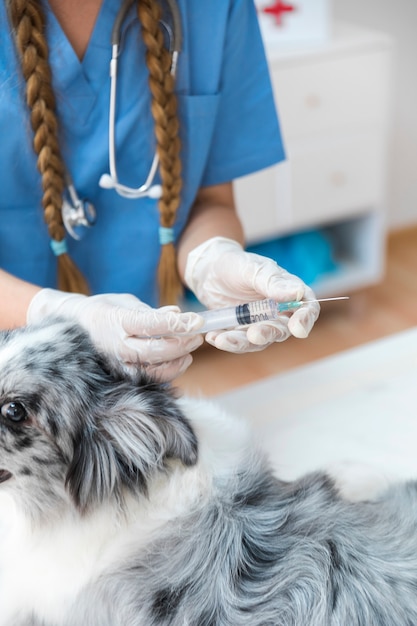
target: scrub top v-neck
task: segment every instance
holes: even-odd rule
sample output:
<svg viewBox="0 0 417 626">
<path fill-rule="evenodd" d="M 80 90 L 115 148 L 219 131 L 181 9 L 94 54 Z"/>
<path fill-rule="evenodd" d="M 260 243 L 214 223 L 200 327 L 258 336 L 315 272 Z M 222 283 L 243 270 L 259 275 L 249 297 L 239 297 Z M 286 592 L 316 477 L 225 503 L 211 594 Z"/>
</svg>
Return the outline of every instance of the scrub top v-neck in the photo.
<svg viewBox="0 0 417 626">
<path fill-rule="evenodd" d="M 182 156 L 184 186 L 175 230 L 176 238 L 181 233 L 199 187 L 222 183 L 273 164 L 284 158 L 283 150 L 268 73 L 252 0 L 211 0 L 210 4 L 196 0 L 179 0 L 184 36 L 184 44 L 179 63 L 176 87 L 181 128 Z M 94 204 L 98 221 L 79 242 L 67 237 L 69 252 L 86 276 L 93 293 L 128 292 L 155 306 L 158 301 L 156 274 L 160 250 L 158 238 L 159 213 L 156 201 L 148 198 L 135 200 L 122 198 L 113 190 L 101 189 L 98 183 L 102 174 L 108 172 L 109 65 L 111 54 L 111 33 L 120 2 L 113 0 L 103 0 L 86 52 L 80 61 L 57 20 L 46 3 L 47 35 L 60 132 L 61 151 L 78 193 Z M 56 287 L 56 259 L 51 250 L 41 205 L 42 189 L 32 145 L 33 137 L 24 96 L 24 88 L 4 5 L 0 4 L 0 25 L 3 36 L 0 45 L 0 182 L 0 267 L 24 279 L 47 287 Z M 145 182 L 155 151 L 154 126 L 152 117 L 145 54 L 135 7 L 132 6 L 122 26 L 122 49 L 119 65 L 116 124 L 117 163 L 121 183 L 136 187 Z"/>
</svg>

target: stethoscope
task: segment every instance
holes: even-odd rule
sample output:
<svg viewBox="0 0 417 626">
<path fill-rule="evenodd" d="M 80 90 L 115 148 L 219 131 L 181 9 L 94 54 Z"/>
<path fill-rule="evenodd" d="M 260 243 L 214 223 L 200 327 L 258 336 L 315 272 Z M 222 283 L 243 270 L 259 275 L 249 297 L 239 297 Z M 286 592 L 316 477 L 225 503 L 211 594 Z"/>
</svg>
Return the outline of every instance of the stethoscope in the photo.
<svg viewBox="0 0 417 626">
<path fill-rule="evenodd" d="M 118 61 L 120 54 L 123 22 L 131 6 L 136 0 L 124 0 L 114 22 L 111 38 L 112 54 L 110 62 L 110 95 L 108 131 L 109 135 L 109 167 L 110 173 L 103 174 L 99 181 L 100 188 L 113 189 L 121 196 L 129 199 L 146 198 L 160 199 L 162 192 L 162 185 L 154 183 L 159 164 L 158 154 L 155 152 L 148 175 L 144 183 L 138 187 L 134 188 L 122 184 L 119 180 L 116 162 L 116 140 L 115 133 Z M 80 199 L 68 173 L 62 208 L 62 216 L 64 225 L 67 231 L 73 238 L 78 240 L 82 238 L 86 228 L 91 227 L 96 221 L 96 212 L 94 206 L 85 199 Z M 182 43 L 182 32 L 180 14 L 175 0 L 165 0 L 170 12 L 172 25 L 162 20 L 161 24 L 167 33 L 171 55 L 171 63 L 170 74 L 175 77 L 177 68 L 178 58 Z"/>
</svg>

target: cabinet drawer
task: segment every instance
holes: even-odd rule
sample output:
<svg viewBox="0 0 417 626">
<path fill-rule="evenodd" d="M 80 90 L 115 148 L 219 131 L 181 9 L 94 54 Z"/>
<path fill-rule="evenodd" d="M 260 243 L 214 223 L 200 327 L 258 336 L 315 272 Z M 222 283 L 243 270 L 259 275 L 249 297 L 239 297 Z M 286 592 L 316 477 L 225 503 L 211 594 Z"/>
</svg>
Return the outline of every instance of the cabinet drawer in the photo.
<svg viewBox="0 0 417 626">
<path fill-rule="evenodd" d="M 326 222 L 332 219 L 339 219 L 345 215 L 354 213 L 370 206 L 380 205 L 385 187 L 384 182 L 384 168 L 385 142 L 382 134 L 360 135 L 352 138 L 335 140 L 324 143 L 318 147 L 315 141 L 312 147 L 304 146 L 302 150 L 288 150 L 291 169 L 292 225 L 297 227 Z"/>
<path fill-rule="evenodd" d="M 272 61 L 271 72 L 275 96 L 285 139 L 316 135 L 336 129 L 340 131 L 359 128 L 371 124 L 384 124 L 387 116 L 389 60 L 388 51 L 381 50 L 319 60 L 297 63 Z"/>
<path fill-rule="evenodd" d="M 288 161 L 279 164 L 244 177 L 234 181 L 234 189 L 237 209 L 244 229 L 245 238 L 248 243 L 258 242 L 264 239 L 270 239 L 279 234 L 290 229 L 292 224 L 291 205 L 290 167 Z"/>
</svg>

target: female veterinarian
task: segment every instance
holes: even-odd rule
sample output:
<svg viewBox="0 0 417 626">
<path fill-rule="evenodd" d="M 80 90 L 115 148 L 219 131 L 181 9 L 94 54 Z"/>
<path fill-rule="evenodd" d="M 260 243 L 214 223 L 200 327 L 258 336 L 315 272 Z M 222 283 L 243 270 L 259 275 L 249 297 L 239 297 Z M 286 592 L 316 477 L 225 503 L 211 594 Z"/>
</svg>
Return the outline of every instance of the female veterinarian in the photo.
<svg viewBox="0 0 417 626">
<path fill-rule="evenodd" d="M 139 361 L 165 381 L 181 374 L 192 361 L 190 353 L 204 341 L 200 334 L 189 334 L 202 326 L 202 318 L 194 313 L 182 313 L 174 304 L 182 281 L 207 308 L 223 307 L 266 297 L 282 301 L 313 296 L 307 285 L 268 259 L 243 251 L 242 232 L 235 210 L 231 180 L 282 160 L 284 156 L 253 0 L 6 0 L 0 4 L 0 253 L 1 327 L 8 328 L 57 314 L 73 318 L 89 330 L 94 341 L 128 366 Z M 235 352 L 258 350 L 290 336 L 306 337 L 318 315 L 318 304 L 310 304 L 276 323 L 256 324 L 247 329 L 208 333 L 207 340 L 218 348 Z"/>
</svg>

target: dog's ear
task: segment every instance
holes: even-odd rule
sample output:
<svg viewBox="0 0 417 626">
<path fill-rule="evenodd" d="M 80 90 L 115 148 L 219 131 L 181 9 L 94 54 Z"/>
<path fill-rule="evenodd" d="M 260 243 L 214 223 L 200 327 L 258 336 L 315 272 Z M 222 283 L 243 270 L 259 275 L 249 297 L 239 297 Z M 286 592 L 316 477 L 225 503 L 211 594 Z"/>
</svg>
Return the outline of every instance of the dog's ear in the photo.
<svg viewBox="0 0 417 626">
<path fill-rule="evenodd" d="M 149 481 L 157 470 L 165 469 L 167 458 L 179 459 L 184 465 L 194 465 L 197 461 L 197 442 L 196 437 L 187 420 L 182 413 L 176 400 L 165 386 L 148 380 L 142 381 L 137 385 L 124 381 L 120 381 L 104 391 L 101 404 L 89 425 L 80 432 L 74 446 L 74 455 L 67 474 L 67 485 L 76 504 L 82 512 L 107 499 L 116 498 L 121 505 L 123 498 L 123 492 L 125 488 L 138 493 L 147 494 Z"/>
</svg>

